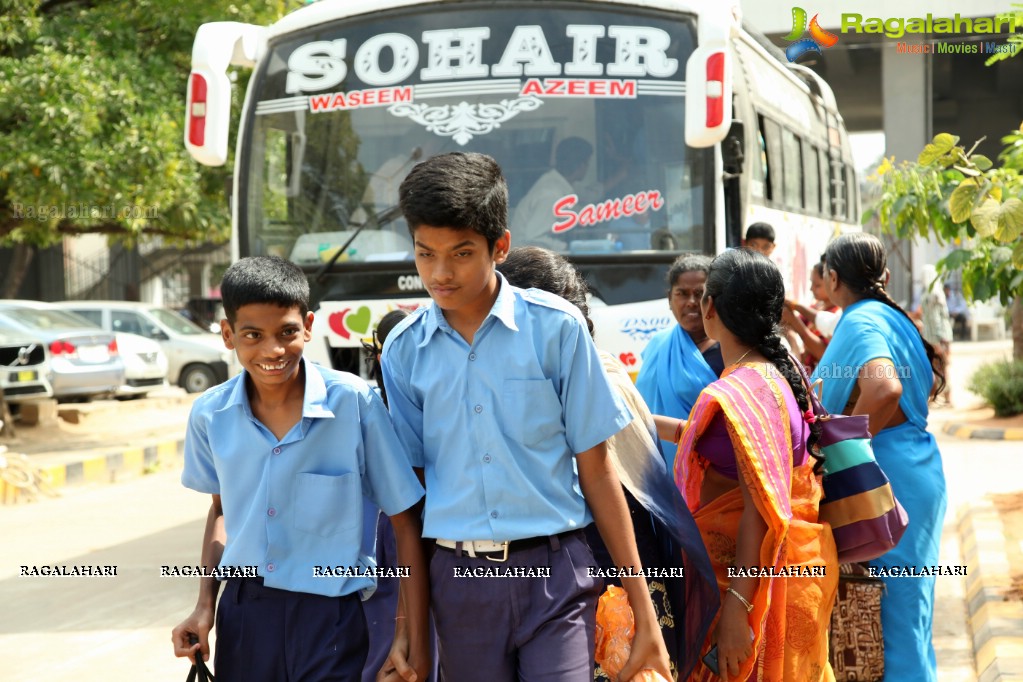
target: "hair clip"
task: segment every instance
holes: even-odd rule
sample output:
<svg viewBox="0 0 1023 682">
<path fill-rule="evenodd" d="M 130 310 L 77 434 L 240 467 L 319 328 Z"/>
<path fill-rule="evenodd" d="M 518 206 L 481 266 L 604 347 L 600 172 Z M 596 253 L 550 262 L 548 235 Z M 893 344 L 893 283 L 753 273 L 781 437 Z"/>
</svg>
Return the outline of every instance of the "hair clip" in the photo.
<svg viewBox="0 0 1023 682">
<path fill-rule="evenodd" d="M 805 411 L 802 416 L 805 422 L 809 424 L 813 424 L 817 421 L 817 417 L 811 408 Z"/>
</svg>

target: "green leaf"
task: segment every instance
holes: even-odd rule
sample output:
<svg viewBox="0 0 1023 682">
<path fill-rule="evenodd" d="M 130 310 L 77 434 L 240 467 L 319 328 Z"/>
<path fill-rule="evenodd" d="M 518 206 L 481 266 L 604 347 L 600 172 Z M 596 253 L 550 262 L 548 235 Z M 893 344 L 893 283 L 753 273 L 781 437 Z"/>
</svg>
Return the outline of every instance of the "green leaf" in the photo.
<svg viewBox="0 0 1023 682">
<path fill-rule="evenodd" d="M 933 163 L 953 149 L 959 138 L 947 133 L 940 133 L 934 137 L 932 142 L 926 145 L 917 160 L 919 164 L 926 166 Z"/>
<path fill-rule="evenodd" d="M 1023 271 L 1023 240 L 1022 242 L 1017 243 L 1013 250 L 1012 255 L 1012 261 L 1015 266 Z"/>
<path fill-rule="evenodd" d="M 976 181 L 968 179 L 960 183 L 958 187 L 953 191 L 949 198 L 949 208 L 952 221 L 956 223 L 961 223 L 970 218 L 972 213 L 980 191 Z"/>
<path fill-rule="evenodd" d="M 939 265 L 942 272 L 956 271 L 962 268 L 971 258 L 973 254 L 972 250 L 966 249 L 957 249 L 950 252 L 949 254 L 939 261 Z"/>
<path fill-rule="evenodd" d="M 997 229 L 994 236 L 1003 242 L 1010 242 L 1016 240 L 1023 231 L 1023 201 L 1013 198 L 1004 202 L 999 209 L 997 224 Z"/>
<path fill-rule="evenodd" d="M 986 156 L 979 154 L 975 154 L 970 158 L 973 163 L 979 170 L 984 171 L 990 169 L 993 165 L 992 161 Z"/>
<path fill-rule="evenodd" d="M 988 198 L 975 208 L 970 216 L 970 221 L 980 237 L 993 237 L 998 228 L 998 223 L 1000 210 L 1000 206 L 997 200 Z"/>
</svg>

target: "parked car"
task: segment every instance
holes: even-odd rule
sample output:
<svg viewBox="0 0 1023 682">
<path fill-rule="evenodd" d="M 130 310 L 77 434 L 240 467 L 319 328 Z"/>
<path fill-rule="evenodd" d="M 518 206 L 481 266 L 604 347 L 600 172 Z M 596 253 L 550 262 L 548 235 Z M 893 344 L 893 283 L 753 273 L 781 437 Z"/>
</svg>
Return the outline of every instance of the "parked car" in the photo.
<svg viewBox="0 0 1023 682">
<path fill-rule="evenodd" d="M 80 397 L 86 398 L 113 393 L 125 382 L 125 370 L 114 334 L 97 328 L 79 317 L 48 304 L 36 301 L 2 300 L 0 304 L 0 317 L 5 327 L 14 330 L 22 336 L 38 337 L 44 344 L 49 370 L 46 378 L 52 386 L 54 397 L 60 399 Z"/>
<path fill-rule="evenodd" d="M 125 383 L 116 392 L 116 397 L 121 398 L 142 397 L 154 390 L 168 387 L 167 377 L 169 365 L 167 357 L 159 343 L 150 339 L 134 334 L 119 332 L 115 334 L 122 360 L 125 366 Z"/>
<path fill-rule="evenodd" d="M 69 301 L 54 305 L 77 314 L 109 331 L 134 333 L 159 342 L 167 356 L 169 365 L 168 380 L 191 393 L 202 392 L 236 374 L 240 369 L 233 351 L 226 350 L 220 336 L 204 330 L 178 313 L 166 307 L 144 303 L 117 301 Z"/>
<path fill-rule="evenodd" d="M 4 322 L 0 319 L 0 385 L 6 401 L 13 403 L 52 397 L 53 391 L 48 379 L 49 370 L 46 358 L 45 345 L 41 340 L 33 340 L 29 337 L 21 335 L 11 327 L 4 326 Z"/>
</svg>

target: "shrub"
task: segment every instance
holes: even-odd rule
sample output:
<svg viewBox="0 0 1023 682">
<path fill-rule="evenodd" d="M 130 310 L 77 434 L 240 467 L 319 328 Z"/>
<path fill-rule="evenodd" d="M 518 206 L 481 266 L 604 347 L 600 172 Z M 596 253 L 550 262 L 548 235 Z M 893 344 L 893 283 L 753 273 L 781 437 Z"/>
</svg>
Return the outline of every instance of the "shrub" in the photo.
<svg viewBox="0 0 1023 682">
<path fill-rule="evenodd" d="M 984 365 L 974 374 L 969 383 L 969 389 L 981 396 L 994 408 L 997 417 L 1006 417 L 1023 413 L 1023 360 L 1013 360 Z"/>
</svg>

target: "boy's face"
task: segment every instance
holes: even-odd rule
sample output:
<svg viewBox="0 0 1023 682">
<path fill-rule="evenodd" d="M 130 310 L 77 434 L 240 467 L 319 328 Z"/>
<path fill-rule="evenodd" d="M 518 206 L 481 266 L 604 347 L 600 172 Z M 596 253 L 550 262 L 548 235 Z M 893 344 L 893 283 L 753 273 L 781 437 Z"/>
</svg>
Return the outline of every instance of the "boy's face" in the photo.
<svg viewBox="0 0 1023 682">
<path fill-rule="evenodd" d="M 764 255 L 769 257 L 773 252 L 775 248 L 775 244 L 767 239 L 759 238 L 753 238 L 746 241 L 746 246 L 751 249 L 759 252 Z"/>
<path fill-rule="evenodd" d="M 489 308 L 496 284 L 495 265 L 504 262 L 510 246 L 510 234 L 507 230 L 490 251 L 485 237 L 470 229 L 459 229 L 421 225 L 414 230 L 416 268 L 424 285 L 432 298 L 443 311 L 470 312 L 477 306 Z"/>
<path fill-rule="evenodd" d="M 311 337 L 313 315 L 310 311 L 303 317 L 298 307 L 285 308 L 274 304 L 261 303 L 243 305 L 238 310 L 233 326 L 226 320 L 221 320 L 221 332 L 226 347 L 236 351 L 239 361 L 257 385 L 280 385 L 297 378 L 304 345 Z"/>
</svg>

